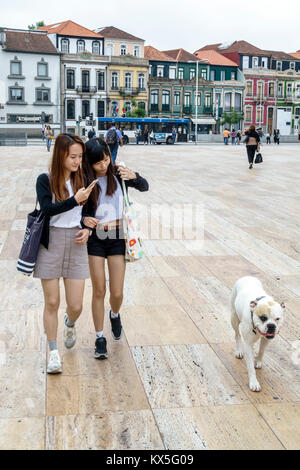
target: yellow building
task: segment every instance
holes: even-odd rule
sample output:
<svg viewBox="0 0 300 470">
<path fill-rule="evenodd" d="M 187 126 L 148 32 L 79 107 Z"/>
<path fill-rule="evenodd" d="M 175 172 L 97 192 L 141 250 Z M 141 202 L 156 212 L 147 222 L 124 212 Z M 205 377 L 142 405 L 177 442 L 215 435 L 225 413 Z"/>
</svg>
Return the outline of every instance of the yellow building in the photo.
<svg viewBox="0 0 300 470">
<path fill-rule="evenodd" d="M 105 55 L 109 57 L 108 72 L 108 78 L 109 114 L 115 117 L 119 117 L 133 108 L 134 104 L 148 113 L 148 94 L 149 60 L 144 58 L 144 40 L 127 33 L 114 27 L 107 27 L 105 28 L 99 28 L 95 31 L 99 33 L 104 37 L 105 45 Z"/>
</svg>

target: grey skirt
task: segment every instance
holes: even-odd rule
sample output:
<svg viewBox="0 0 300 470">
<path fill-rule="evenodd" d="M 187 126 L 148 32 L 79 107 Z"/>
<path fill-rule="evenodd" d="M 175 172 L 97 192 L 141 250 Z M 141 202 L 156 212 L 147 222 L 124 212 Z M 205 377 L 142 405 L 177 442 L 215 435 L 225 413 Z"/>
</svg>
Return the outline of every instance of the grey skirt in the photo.
<svg viewBox="0 0 300 470">
<path fill-rule="evenodd" d="M 62 228 L 50 227 L 49 236 L 49 245 L 47 250 L 41 243 L 39 250 L 38 256 L 34 272 L 33 277 L 46 280 L 63 278 L 70 279 L 80 279 L 82 280 L 90 278 L 88 260 L 87 245 L 79 245 L 75 244 L 76 233 L 81 229 L 79 228 Z"/>
</svg>

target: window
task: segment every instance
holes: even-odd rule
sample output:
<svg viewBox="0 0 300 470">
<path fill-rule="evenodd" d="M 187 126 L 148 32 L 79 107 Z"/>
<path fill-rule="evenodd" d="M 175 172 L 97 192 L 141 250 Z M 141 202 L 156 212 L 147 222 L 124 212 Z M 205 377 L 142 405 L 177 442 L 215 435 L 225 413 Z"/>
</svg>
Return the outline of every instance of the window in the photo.
<svg viewBox="0 0 300 470">
<path fill-rule="evenodd" d="M 98 111 L 97 116 L 100 117 L 105 117 L 105 102 L 103 101 L 98 101 Z"/>
<path fill-rule="evenodd" d="M 97 84 L 98 90 L 105 90 L 105 73 L 103 72 L 98 72 L 97 77 Z"/>
<path fill-rule="evenodd" d="M 37 89 L 36 92 L 36 102 L 49 102 L 50 100 L 50 89 Z"/>
<path fill-rule="evenodd" d="M 78 40 L 77 43 L 77 53 L 84 52 L 85 50 L 85 41 L 83 40 Z"/>
<path fill-rule="evenodd" d="M 233 93 L 225 93 L 225 111 L 229 111 L 231 110 L 232 94 Z"/>
<path fill-rule="evenodd" d="M 216 102 L 220 107 L 221 105 L 221 93 L 216 93 L 215 96 Z"/>
<path fill-rule="evenodd" d="M 196 73 L 195 69 L 191 69 L 190 72 L 190 80 L 193 80 L 195 78 L 196 74 Z"/>
<path fill-rule="evenodd" d="M 157 66 L 157 77 L 163 77 L 164 75 L 164 66 Z"/>
<path fill-rule="evenodd" d="M 290 68 L 291 70 L 295 70 L 295 62 L 290 62 Z"/>
<path fill-rule="evenodd" d="M 210 77 L 211 81 L 215 81 L 216 78 L 216 74 L 215 70 L 211 70 L 210 75 Z"/>
<path fill-rule="evenodd" d="M 155 90 L 151 91 L 151 106 L 152 104 L 154 105 L 158 105 L 158 99 L 159 93 L 158 95 L 158 90 Z"/>
<path fill-rule="evenodd" d="M 127 46 L 123 44 L 123 45 L 120 46 L 120 55 L 126 55 L 127 53 Z"/>
<path fill-rule="evenodd" d="M 231 72 L 231 80 L 235 80 L 236 78 L 236 73 L 235 72 Z"/>
<path fill-rule="evenodd" d="M 175 92 L 174 95 L 174 105 L 179 106 L 180 104 L 180 92 Z"/>
<path fill-rule="evenodd" d="M 119 103 L 115 101 L 113 101 L 111 105 L 112 115 L 113 117 L 117 117 L 119 113 Z"/>
<path fill-rule="evenodd" d="M 69 40 L 67 39 L 62 39 L 61 42 L 61 52 L 64 53 L 69 53 Z"/>
<path fill-rule="evenodd" d="M 201 106 L 201 93 L 198 92 L 197 101 L 196 98 L 196 92 L 195 95 L 195 105 L 199 106 L 197 107 Z"/>
<path fill-rule="evenodd" d="M 82 91 L 85 92 L 89 92 L 90 90 L 90 73 L 91 72 L 83 70 L 85 71 L 82 71 Z"/>
<path fill-rule="evenodd" d="M 165 90 L 163 90 L 162 95 L 162 104 L 164 105 L 168 105 L 169 107 L 170 101 L 170 92 Z"/>
<path fill-rule="evenodd" d="M 117 72 L 112 72 L 111 78 L 112 84 L 112 90 L 117 90 L 119 87 L 119 76 Z"/>
<path fill-rule="evenodd" d="M 129 101 L 128 101 L 124 103 L 124 108 L 126 113 L 132 111 L 132 103 Z"/>
<path fill-rule="evenodd" d="M 10 88 L 9 91 L 9 100 L 12 101 L 16 102 L 20 101 L 24 101 L 24 89 L 22 88 Z"/>
<path fill-rule="evenodd" d="M 205 97 L 205 107 L 211 107 L 211 94 L 206 94 Z"/>
<path fill-rule="evenodd" d="M 75 89 L 75 71 L 73 70 L 67 70 L 67 89 Z"/>
<path fill-rule="evenodd" d="M 184 79 L 184 70 L 183 68 L 179 68 L 178 71 L 178 79 L 182 79 L 180 80 Z"/>
<path fill-rule="evenodd" d="M 141 73 L 139 73 L 138 80 L 138 85 L 140 90 L 145 90 L 145 74 Z"/>
<path fill-rule="evenodd" d="M 93 41 L 92 46 L 92 53 L 98 55 L 100 55 L 100 42 L 98 41 Z"/>
<path fill-rule="evenodd" d="M 207 80 L 207 70 L 206 69 L 202 69 L 201 71 L 201 75 L 202 79 Z"/>
<path fill-rule="evenodd" d="M 184 98 L 184 105 L 185 107 L 189 107 L 191 103 L 191 97 L 190 93 L 185 93 Z"/>
<path fill-rule="evenodd" d="M 249 56 L 243 56 L 243 69 L 248 69 L 249 67 Z"/>
<path fill-rule="evenodd" d="M 37 76 L 40 77 L 47 77 L 48 75 L 48 64 L 44 63 L 38 63 L 37 68 Z"/>
<path fill-rule="evenodd" d="M 252 122 L 252 107 L 248 106 L 245 109 L 245 120 L 247 123 Z"/>
<path fill-rule="evenodd" d="M 146 103 L 144 102 L 138 102 L 138 109 L 146 110 Z"/>
<path fill-rule="evenodd" d="M 136 57 L 140 57 L 140 46 L 136 46 L 138 45 L 134 46 L 134 56 Z"/>
<path fill-rule="evenodd" d="M 300 107 L 296 107 L 298 108 L 295 108 L 295 114 L 296 116 L 300 116 Z"/>
<path fill-rule="evenodd" d="M 253 90 L 253 82 L 251 81 L 247 81 L 246 86 L 246 95 L 248 96 L 252 96 Z"/>
<path fill-rule="evenodd" d="M 75 101 L 73 100 L 68 100 L 67 103 L 67 119 L 75 119 Z"/>
<path fill-rule="evenodd" d="M 21 62 L 19 61 L 11 61 L 10 74 L 10 75 L 14 75 L 19 76 L 22 74 L 21 67 Z"/>
<path fill-rule="evenodd" d="M 221 70 L 221 77 L 220 75 L 221 81 L 225 81 L 226 77 L 226 72 L 223 70 Z"/>
<path fill-rule="evenodd" d="M 263 121 L 263 108 L 262 106 L 258 106 L 257 109 L 256 118 L 256 122 L 258 123 L 262 123 Z"/>
<path fill-rule="evenodd" d="M 276 61 L 276 70 L 278 71 L 282 71 L 282 61 Z"/>
<path fill-rule="evenodd" d="M 253 68 L 257 68 L 258 66 L 258 57 L 253 57 L 252 60 L 252 66 Z"/>
<path fill-rule="evenodd" d="M 296 97 L 299 98 L 300 98 L 300 87 L 299 83 L 296 87 Z"/>
<path fill-rule="evenodd" d="M 112 43 L 108 43 L 110 44 L 107 44 L 106 49 L 106 55 L 110 56 L 114 55 L 113 54 L 114 47 Z"/>
<path fill-rule="evenodd" d="M 83 100 L 82 103 L 82 118 L 85 119 L 89 116 L 90 116 L 90 102 L 86 100 Z"/>
<path fill-rule="evenodd" d="M 274 97 L 275 95 L 275 83 L 273 82 L 269 82 L 268 87 L 268 93 L 270 97 Z"/>
<path fill-rule="evenodd" d="M 241 112 L 242 108 L 242 95 L 239 93 L 235 93 L 234 99 L 235 101 L 234 100 L 234 105 L 235 111 L 240 112 Z"/>
<path fill-rule="evenodd" d="M 127 89 L 131 89 L 132 87 L 132 74 L 128 72 L 126 73 L 125 74 L 125 88 Z"/>
<path fill-rule="evenodd" d="M 282 83 L 278 83 L 278 87 L 277 92 L 278 97 L 283 97 L 283 85 Z"/>
<path fill-rule="evenodd" d="M 152 65 L 150 65 L 149 70 L 149 76 L 153 75 L 152 74 Z"/>
<path fill-rule="evenodd" d="M 263 98 L 263 82 L 258 82 L 257 87 L 257 97 L 259 98 Z"/>
<path fill-rule="evenodd" d="M 293 84 L 289 83 L 287 85 L 287 97 L 292 97 L 292 85 Z"/>
<path fill-rule="evenodd" d="M 176 67 L 171 67 L 170 65 L 169 70 L 169 78 L 172 79 L 176 79 Z"/>
<path fill-rule="evenodd" d="M 264 68 L 268 68 L 268 59 L 264 57 L 261 59 L 261 66 Z"/>
</svg>

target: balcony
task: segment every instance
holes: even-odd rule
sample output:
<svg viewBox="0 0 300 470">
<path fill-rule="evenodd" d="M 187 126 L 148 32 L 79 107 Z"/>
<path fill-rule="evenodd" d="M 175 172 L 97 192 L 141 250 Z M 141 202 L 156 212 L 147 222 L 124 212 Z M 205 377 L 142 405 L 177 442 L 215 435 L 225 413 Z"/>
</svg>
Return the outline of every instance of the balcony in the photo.
<svg viewBox="0 0 300 470">
<path fill-rule="evenodd" d="M 140 94 L 138 93 L 146 92 L 146 90 L 145 88 L 135 87 L 120 87 L 119 91 L 120 95 L 127 96 L 132 96 Z"/>
<path fill-rule="evenodd" d="M 150 112 L 158 112 L 159 108 L 158 110 L 158 104 L 151 104 L 150 108 Z"/>
<path fill-rule="evenodd" d="M 95 94 L 97 91 L 97 87 L 93 86 L 78 86 L 76 89 L 76 90 L 78 93 L 87 94 Z"/>
<path fill-rule="evenodd" d="M 186 114 L 191 114 L 192 112 L 192 106 L 183 106 L 183 113 Z"/>
<path fill-rule="evenodd" d="M 162 112 L 170 112 L 170 105 L 168 104 L 162 104 Z"/>
</svg>

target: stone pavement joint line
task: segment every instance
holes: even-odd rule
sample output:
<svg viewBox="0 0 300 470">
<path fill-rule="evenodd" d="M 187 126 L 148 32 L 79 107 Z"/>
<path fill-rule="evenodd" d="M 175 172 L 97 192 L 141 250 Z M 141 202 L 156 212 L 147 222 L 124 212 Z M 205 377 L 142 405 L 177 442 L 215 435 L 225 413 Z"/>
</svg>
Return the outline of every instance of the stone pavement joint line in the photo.
<svg viewBox="0 0 300 470">
<path fill-rule="evenodd" d="M 46 341 L 43 325 L 43 296 L 39 280 L 24 277 L 16 272 L 16 261 L 23 238 L 27 214 L 35 206 L 35 182 L 38 175 L 47 170 L 49 155 L 44 147 L 16 148 L 0 148 L 0 449 L 154 449 L 300 449 L 300 361 L 295 361 L 300 332 L 300 248 L 299 235 L 300 165 L 298 145 L 263 147 L 264 163 L 249 171 L 244 147 L 225 147 L 218 145 L 148 147 L 126 146 L 120 150 L 120 160 L 149 179 L 150 189 L 148 193 L 129 192 L 134 202 L 144 207 L 139 219 L 145 223 L 153 205 L 182 204 L 202 204 L 204 223 L 201 240 L 160 240 L 153 237 L 144 241 L 146 256 L 144 260 L 127 267 L 122 314 L 125 335 L 118 344 L 111 339 L 107 317 L 104 331 L 108 341 L 109 360 L 100 363 L 93 358 L 95 336 L 91 312 L 92 287 L 90 279 L 86 283 L 83 314 L 77 322 L 78 341 L 73 351 L 64 349 L 62 336 L 65 299 L 61 296 L 58 344 L 63 360 L 63 375 L 46 376 Z M 286 304 L 286 320 L 279 337 L 269 345 L 262 370 L 257 374 L 262 387 L 262 393 L 249 392 L 246 365 L 234 357 L 234 337 L 230 322 L 230 293 L 236 280 L 245 275 L 259 276 L 268 293 Z M 157 233 L 167 233 L 171 223 L 165 218 L 155 218 Z M 106 297 L 106 312 L 110 308 Z"/>
</svg>

